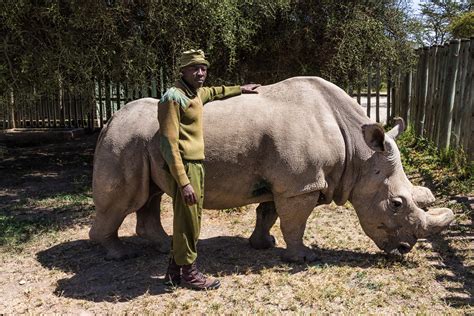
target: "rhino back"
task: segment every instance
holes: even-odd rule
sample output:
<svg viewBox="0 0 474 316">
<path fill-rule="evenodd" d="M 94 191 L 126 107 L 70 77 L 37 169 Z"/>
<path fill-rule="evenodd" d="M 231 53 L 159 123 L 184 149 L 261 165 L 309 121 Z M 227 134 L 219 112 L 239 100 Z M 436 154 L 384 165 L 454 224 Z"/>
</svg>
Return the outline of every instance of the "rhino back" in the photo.
<svg viewBox="0 0 474 316">
<path fill-rule="evenodd" d="M 296 77 L 272 85 L 259 87 L 259 94 L 247 94 L 221 101 L 216 101 L 205 105 L 204 120 L 206 155 L 206 207 L 219 208 L 271 200 L 274 194 L 292 196 L 314 191 L 323 191 L 331 200 L 334 190 L 341 179 L 347 157 L 346 138 L 353 126 L 360 126 L 368 120 L 358 105 L 338 87 L 322 79 L 314 77 Z"/>
</svg>

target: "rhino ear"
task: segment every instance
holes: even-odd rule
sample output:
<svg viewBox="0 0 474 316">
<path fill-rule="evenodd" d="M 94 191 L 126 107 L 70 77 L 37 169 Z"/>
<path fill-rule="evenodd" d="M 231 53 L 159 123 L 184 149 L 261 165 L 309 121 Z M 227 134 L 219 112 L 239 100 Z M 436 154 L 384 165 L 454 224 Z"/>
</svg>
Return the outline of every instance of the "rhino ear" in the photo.
<svg viewBox="0 0 474 316">
<path fill-rule="evenodd" d="M 362 130 L 365 142 L 366 142 L 369 147 L 373 150 L 377 152 L 381 152 L 385 151 L 385 134 L 383 128 L 378 124 L 366 124 L 362 126 Z"/>
<path fill-rule="evenodd" d="M 394 118 L 395 125 L 388 133 L 387 131 L 387 136 L 392 137 L 390 138 L 395 139 L 401 134 L 402 134 L 405 129 L 406 126 L 404 121 L 403 118 L 399 117 L 395 117 L 397 118 Z"/>
</svg>

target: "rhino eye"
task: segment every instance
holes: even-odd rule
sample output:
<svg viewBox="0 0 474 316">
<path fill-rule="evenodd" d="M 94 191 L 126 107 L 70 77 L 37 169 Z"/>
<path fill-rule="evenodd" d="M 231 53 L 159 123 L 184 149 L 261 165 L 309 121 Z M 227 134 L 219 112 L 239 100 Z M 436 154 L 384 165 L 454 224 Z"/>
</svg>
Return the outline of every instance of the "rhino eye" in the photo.
<svg viewBox="0 0 474 316">
<path fill-rule="evenodd" d="M 394 212 L 396 212 L 402 207 L 403 203 L 403 201 L 399 198 L 395 198 L 393 199 L 392 199 L 390 203 L 391 203 L 391 207 Z"/>
</svg>

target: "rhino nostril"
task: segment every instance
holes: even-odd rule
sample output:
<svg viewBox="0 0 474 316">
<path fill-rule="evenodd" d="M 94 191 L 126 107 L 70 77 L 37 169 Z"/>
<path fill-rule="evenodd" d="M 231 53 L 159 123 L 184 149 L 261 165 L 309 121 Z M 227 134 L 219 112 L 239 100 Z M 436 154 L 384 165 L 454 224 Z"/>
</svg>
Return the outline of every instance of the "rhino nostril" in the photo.
<svg viewBox="0 0 474 316">
<path fill-rule="evenodd" d="M 406 242 L 402 242 L 402 244 L 401 242 L 397 249 L 401 254 L 405 254 L 409 252 L 410 251 L 412 247 L 407 243 Z"/>
</svg>

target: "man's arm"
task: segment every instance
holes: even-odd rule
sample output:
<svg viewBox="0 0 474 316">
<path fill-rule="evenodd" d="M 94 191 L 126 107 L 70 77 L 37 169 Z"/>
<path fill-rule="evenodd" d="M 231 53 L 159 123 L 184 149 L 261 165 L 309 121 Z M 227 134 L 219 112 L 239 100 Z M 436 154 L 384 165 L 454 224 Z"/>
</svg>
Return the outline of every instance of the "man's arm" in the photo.
<svg viewBox="0 0 474 316">
<path fill-rule="evenodd" d="M 243 93 L 259 93 L 255 89 L 261 86 L 260 84 L 247 84 L 240 86 L 228 86 L 208 87 L 204 87 L 200 89 L 199 93 L 203 104 L 211 101 L 230 97 L 239 95 Z"/>
</svg>

